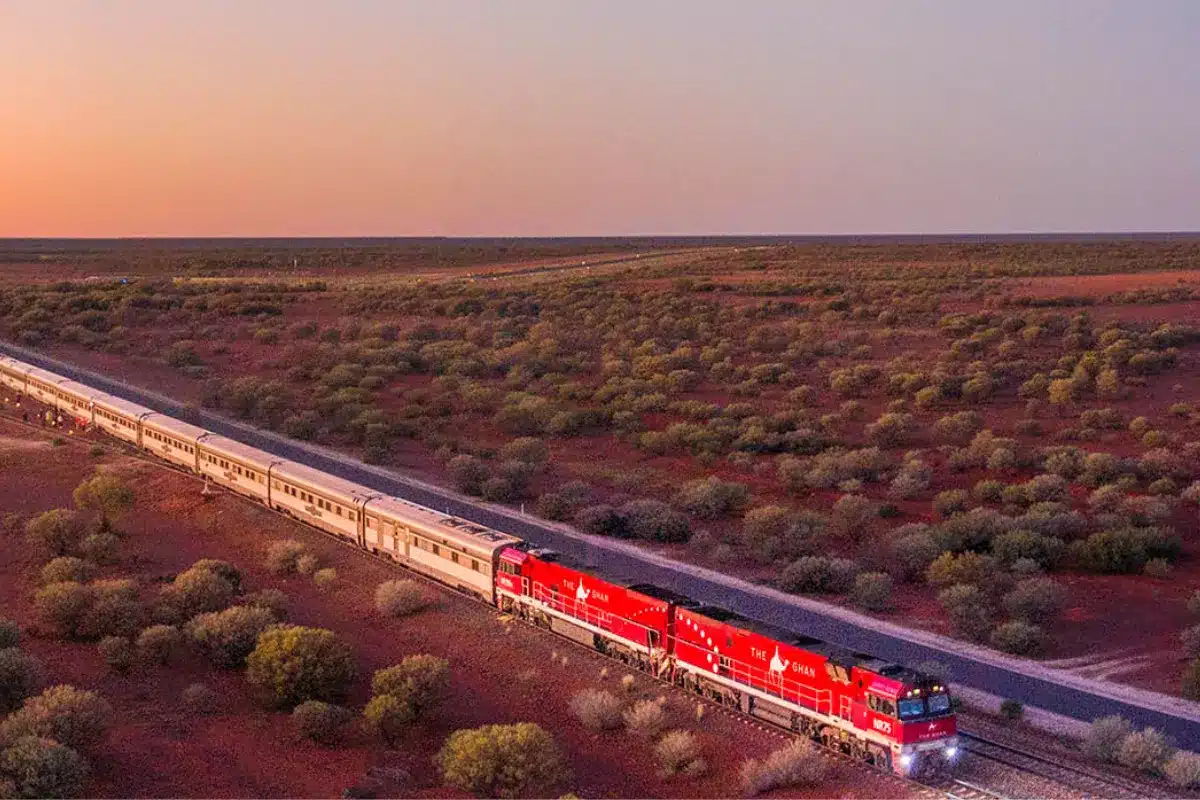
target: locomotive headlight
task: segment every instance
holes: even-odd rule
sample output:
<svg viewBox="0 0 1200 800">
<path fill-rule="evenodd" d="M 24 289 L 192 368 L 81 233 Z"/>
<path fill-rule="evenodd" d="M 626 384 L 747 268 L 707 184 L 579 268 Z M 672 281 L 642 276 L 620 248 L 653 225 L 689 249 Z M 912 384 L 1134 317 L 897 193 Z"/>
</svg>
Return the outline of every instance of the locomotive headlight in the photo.
<svg viewBox="0 0 1200 800">
<path fill-rule="evenodd" d="M 944 755 L 947 760 L 954 760 L 958 753 L 958 747 L 953 745 L 944 748 Z"/>
<path fill-rule="evenodd" d="M 904 754 L 899 759 L 901 767 L 906 771 L 910 768 L 913 762 L 913 756 L 910 754 Z"/>
</svg>

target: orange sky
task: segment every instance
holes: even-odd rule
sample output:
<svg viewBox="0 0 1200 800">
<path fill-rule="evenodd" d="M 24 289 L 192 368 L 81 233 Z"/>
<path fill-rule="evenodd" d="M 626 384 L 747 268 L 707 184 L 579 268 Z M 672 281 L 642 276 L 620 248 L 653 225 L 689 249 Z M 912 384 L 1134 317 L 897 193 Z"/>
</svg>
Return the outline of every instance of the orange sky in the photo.
<svg viewBox="0 0 1200 800">
<path fill-rule="evenodd" d="M 1163 2 L 1141 16 L 1132 4 L 1015 2 L 985 13 L 950 2 L 694 2 L 685 14 L 666 0 L 559 3 L 554 0 L 296 2 L 215 0 L 203 4 L 116 0 L 104 3 L 49 1 L 0 5 L 0 236 L 275 235 L 567 235 L 643 233 L 994 231 L 1200 228 L 1197 83 L 1198 4 Z"/>
</svg>

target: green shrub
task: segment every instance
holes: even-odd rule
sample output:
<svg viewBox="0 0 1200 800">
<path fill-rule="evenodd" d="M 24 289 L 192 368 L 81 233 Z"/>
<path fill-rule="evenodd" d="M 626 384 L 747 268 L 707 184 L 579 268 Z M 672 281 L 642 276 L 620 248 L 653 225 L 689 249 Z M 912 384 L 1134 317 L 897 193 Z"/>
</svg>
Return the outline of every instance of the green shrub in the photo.
<svg viewBox="0 0 1200 800">
<path fill-rule="evenodd" d="M 15 740 L 0 755 L 0 789 L 3 789 L 3 776 L 8 776 L 12 783 L 13 797 L 28 798 L 74 798 L 82 795 L 88 772 L 87 762 L 72 748 L 46 737 L 25 736 Z"/>
<path fill-rule="evenodd" d="M 1004 597 L 1003 604 L 1010 616 L 1031 623 L 1046 623 L 1058 616 L 1062 611 L 1066 598 L 1066 594 L 1062 586 L 1050 578 L 1034 577 L 1022 580 Z"/>
<path fill-rule="evenodd" d="M 864 608 L 875 611 L 884 611 L 890 608 L 893 583 L 890 575 L 880 572 L 866 572 L 856 576 L 851 596 L 855 603 Z"/>
<path fill-rule="evenodd" d="M 941 587 L 957 584 L 984 584 L 996 573 L 997 569 L 994 559 L 972 552 L 966 552 L 956 555 L 950 552 L 945 552 L 931 563 L 926 572 L 926 579 L 932 586 Z"/>
<path fill-rule="evenodd" d="M 443 782 L 452 788 L 484 797 L 548 796 L 556 793 L 552 790 L 568 778 L 569 774 L 560 751 L 551 736 L 536 724 L 521 723 L 514 725 L 490 725 L 474 729 L 457 731 L 448 738 L 436 758 Z"/>
<path fill-rule="evenodd" d="M 705 520 L 715 520 L 740 512 L 745 506 L 749 496 L 748 488 L 743 484 L 723 481 L 714 476 L 708 478 L 687 482 L 678 493 L 677 502 L 682 509 L 694 517 Z"/>
<path fill-rule="evenodd" d="M 242 599 L 241 604 L 252 607 L 262 608 L 271 612 L 276 619 L 281 621 L 287 619 L 289 601 L 288 596 L 281 590 L 273 588 L 267 588 L 248 594 Z"/>
<path fill-rule="evenodd" d="M 1160 774 L 1168 761 L 1175 752 L 1175 748 L 1161 732 L 1148 727 L 1140 731 L 1134 731 L 1124 737 L 1117 748 L 1115 756 L 1117 763 L 1126 767 L 1151 774 Z"/>
<path fill-rule="evenodd" d="M 0 650 L 0 714 L 11 712 L 20 707 L 22 703 L 42 686 L 44 673 L 41 662 L 34 656 L 16 647 L 8 647 Z"/>
<path fill-rule="evenodd" d="M 975 484 L 972 493 L 977 501 L 987 503 L 999 503 L 1003 498 L 1003 493 L 1005 486 L 1003 482 L 996 480 L 981 480 Z"/>
<path fill-rule="evenodd" d="M 478 496 L 482 493 L 483 484 L 490 476 L 488 468 L 481 460 L 471 455 L 461 454 L 451 459 L 447 466 L 448 471 L 455 486 L 458 490 L 467 494 Z"/>
<path fill-rule="evenodd" d="M 1010 699 L 1004 699 L 1001 703 L 999 711 L 1001 716 L 1008 720 L 1015 721 L 1022 719 L 1024 712 L 1024 706 L 1018 701 Z"/>
<path fill-rule="evenodd" d="M 621 506 L 619 513 L 624 518 L 626 528 L 631 536 L 642 540 L 670 543 L 686 542 L 691 535 L 690 524 L 686 516 L 674 510 L 664 503 L 654 500 L 632 500 Z"/>
<path fill-rule="evenodd" d="M 214 664 L 226 668 L 235 668 L 242 665 L 256 646 L 259 635 L 277 622 L 272 614 L 265 609 L 242 606 L 235 606 L 221 611 L 201 614 L 193 618 L 186 626 L 185 633 L 197 650 Z"/>
<path fill-rule="evenodd" d="M 199 614 L 220 611 L 228 607 L 236 595 L 238 587 L 215 569 L 194 566 L 176 576 L 172 583 L 162 588 L 154 608 L 154 616 L 157 621 L 170 624 L 184 623 Z"/>
<path fill-rule="evenodd" d="M 1017 655 L 1027 656 L 1040 653 L 1044 646 L 1045 637 L 1042 630 L 1039 626 L 1023 621 L 1015 620 L 999 625 L 992 633 L 990 639 L 991 645 L 997 649 Z"/>
<path fill-rule="evenodd" d="M 108 636 L 101 639 L 98 645 L 98 650 L 106 665 L 113 671 L 119 674 L 124 674 L 133 666 L 135 653 L 133 644 L 128 638 L 119 636 Z"/>
<path fill-rule="evenodd" d="M 681 730 L 674 730 L 663 735 L 654 749 L 654 754 L 664 777 L 672 777 L 678 774 L 696 775 L 704 772 L 706 765 L 701 755 L 699 740 L 692 732 Z"/>
<path fill-rule="evenodd" d="M 97 743 L 102 738 L 112 716 L 112 707 L 95 692 L 80 690 L 70 685 L 58 685 L 49 688 L 39 695 L 26 700 L 23 706 L 0 724 L 0 741 L 11 742 L 30 736 L 46 738 L 75 749 L 85 749 Z"/>
<path fill-rule="evenodd" d="M 942 552 L 941 548 L 927 530 L 913 528 L 911 532 L 893 539 L 889 546 L 891 558 L 890 562 L 897 571 L 901 580 L 912 581 L 924 574 L 929 566 Z M 908 527 L 904 525 L 898 532 Z"/>
<path fill-rule="evenodd" d="M 338 576 L 336 569 L 332 568 L 323 568 L 313 573 L 313 581 L 315 586 L 321 590 L 328 590 L 336 583 Z"/>
<path fill-rule="evenodd" d="M 395 747 L 404 733 L 419 717 L 419 713 L 415 707 L 407 698 L 389 694 L 378 694 L 370 700 L 363 711 L 363 715 L 370 729 L 379 735 L 389 747 Z"/>
<path fill-rule="evenodd" d="M 984 637 L 991 625 L 993 614 L 988 599 L 979 587 L 972 584 L 955 584 L 938 592 L 937 601 L 945 610 L 957 632 L 970 638 L 978 640 Z"/>
<path fill-rule="evenodd" d="M 1172 786 L 1182 789 L 1193 789 L 1200 788 L 1200 754 L 1182 751 L 1177 751 L 1166 763 L 1163 772 Z"/>
<path fill-rule="evenodd" d="M 785 591 L 793 593 L 839 593 L 849 591 L 857 573 L 857 565 L 852 561 L 845 559 L 833 559 L 815 556 L 801 558 L 785 568 L 780 578 L 779 585 Z"/>
<path fill-rule="evenodd" d="M 298 574 L 298 562 L 301 557 L 308 554 L 308 548 L 301 542 L 289 539 L 273 543 L 268 549 L 265 562 L 266 567 L 274 574 L 282 576 Z"/>
<path fill-rule="evenodd" d="M 163 665 L 168 664 L 171 660 L 181 649 L 183 642 L 183 636 L 176 626 L 159 624 L 146 628 L 141 632 L 136 641 L 136 647 L 140 656 L 145 663 Z"/>
<path fill-rule="evenodd" d="M 376 671 L 372 679 L 372 694 L 377 695 L 392 695 L 406 701 L 416 715 L 423 714 L 442 698 L 449 685 L 449 663 L 446 659 L 424 654 L 406 656 L 400 664 Z"/>
<path fill-rule="evenodd" d="M 87 583 L 93 576 L 96 569 L 93 565 L 79 558 L 70 556 L 60 556 L 50 561 L 42 568 L 41 579 L 43 584 L 49 584 L 65 582 Z"/>
<path fill-rule="evenodd" d="M 188 571 L 198 571 L 202 570 L 214 573 L 229 583 L 234 589 L 235 594 L 240 594 L 242 590 L 243 578 L 242 571 L 225 561 L 217 559 L 205 558 L 197 561 L 190 567 Z"/>
<path fill-rule="evenodd" d="M 962 490 L 947 490 L 939 493 L 935 498 L 933 505 L 935 512 L 944 519 L 952 516 L 966 512 L 969 508 L 970 498 L 967 492 Z"/>
<path fill-rule="evenodd" d="M 1089 728 L 1081 747 L 1085 755 L 1094 760 L 1105 762 L 1114 762 L 1121 743 L 1132 731 L 1132 727 L 1128 720 L 1116 715 L 1101 718 L 1094 721 Z"/>
<path fill-rule="evenodd" d="M 90 510 L 100 514 L 105 527 L 122 513 L 133 505 L 135 498 L 134 493 L 122 477 L 109 470 L 100 467 L 91 478 L 78 485 L 73 492 L 73 498 L 77 506 L 82 510 Z"/>
<path fill-rule="evenodd" d="M 744 762 L 740 771 L 741 779 L 745 793 L 750 797 L 777 789 L 804 788 L 819 785 L 827 773 L 828 761 L 812 742 L 796 740 L 773 752 L 761 761 L 753 759 Z"/>
<path fill-rule="evenodd" d="M 594 731 L 613 730 L 621 727 L 623 720 L 624 702 L 610 692 L 599 689 L 584 689 L 573 696 L 570 702 L 571 713 L 587 728 Z"/>
<path fill-rule="evenodd" d="M 96 532 L 86 536 L 79 545 L 78 551 L 81 556 L 94 563 L 107 565 L 117 563 L 119 559 L 120 540 L 115 534 L 106 532 Z"/>
<path fill-rule="evenodd" d="M 378 585 L 375 594 L 375 605 L 378 612 L 386 616 L 395 618 L 411 615 L 427 608 L 431 603 L 430 597 L 421 585 L 411 580 L 391 580 Z"/>
<path fill-rule="evenodd" d="M 247 659 L 247 681 L 270 703 L 276 706 L 291 707 L 309 700 L 329 701 L 344 698 L 357 671 L 351 648 L 331 631 L 324 629 L 281 625 L 264 630 L 258 637 L 256 646 Z"/>
<path fill-rule="evenodd" d="M 96 639 L 106 636 L 134 636 L 140 627 L 143 614 L 137 585 L 131 580 L 125 579 L 97 580 L 87 586 L 91 601 L 75 631 L 80 638 Z"/>
<path fill-rule="evenodd" d="M 84 618 L 93 603 L 94 594 L 90 587 L 76 582 L 61 582 L 48 585 L 40 589 L 35 595 L 34 606 L 40 622 L 57 636 L 64 638 L 78 638 Z"/>
<path fill-rule="evenodd" d="M 36 515 L 26 525 L 26 538 L 31 547 L 45 554 L 55 557 L 69 555 L 78 551 L 79 545 L 87 534 L 87 526 L 80 514 L 67 509 L 56 509 Z"/>
<path fill-rule="evenodd" d="M 341 706 L 319 701 L 312 700 L 301 703 L 293 709 L 290 720 L 293 730 L 298 737 L 306 738 L 321 745 L 332 746 L 340 742 L 345 730 L 353 715 L 349 710 Z"/>
</svg>

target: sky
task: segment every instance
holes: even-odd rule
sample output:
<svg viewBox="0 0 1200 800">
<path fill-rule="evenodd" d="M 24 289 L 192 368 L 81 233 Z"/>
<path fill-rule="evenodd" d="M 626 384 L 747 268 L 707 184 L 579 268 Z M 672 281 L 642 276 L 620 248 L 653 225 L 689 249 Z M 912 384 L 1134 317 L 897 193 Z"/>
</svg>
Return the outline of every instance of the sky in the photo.
<svg viewBox="0 0 1200 800">
<path fill-rule="evenodd" d="M 1200 229 L 1200 3 L 1196 0 L 693 0 L 143 0 L 0 0 L 0 237 L 217 236 L 489 236 L 1167 231 Z"/>
</svg>

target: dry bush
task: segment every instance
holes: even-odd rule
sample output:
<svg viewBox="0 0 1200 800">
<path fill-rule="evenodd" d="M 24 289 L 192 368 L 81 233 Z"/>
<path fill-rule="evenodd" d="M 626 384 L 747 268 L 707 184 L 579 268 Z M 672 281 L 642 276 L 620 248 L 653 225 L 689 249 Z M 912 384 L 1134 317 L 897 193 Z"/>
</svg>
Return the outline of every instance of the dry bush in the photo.
<svg viewBox="0 0 1200 800">
<path fill-rule="evenodd" d="M 170 624 L 183 624 L 199 614 L 220 611 L 227 608 L 237 594 L 238 585 L 232 582 L 221 572 L 198 563 L 175 577 L 171 584 L 163 587 L 154 608 L 154 618 L 160 622 Z"/>
<path fill-rule="evenodd" d="M 96 532 L 86 536 L 80 544 L 78 550 L 81 556 L 94 563 L 108 565 L 117 563 L 119 559 L 120 540 L 115 534 L 106 532 Z"/>
<path fill-rule="evenodd" d="M 673 730 L 663 735 L 654 749 L 654 754 L 663 775 L 668 778 L 680 774 L 696 775 L 704 772 L 706 765 L 701 755 L 699 741 L 692 732 L 681 730 Z"/>
<path fill-rule="evenodd" d="M 1159 774 L 1176 750 L 1165 735 L 1158 731 L 1147 727 L 1140 731 L 1131 732 L 1122 740 L 1116 750 L 1115 756 L 1117 763 L 1130 768 L 1152 774 Z"/>
<path fill-rule="evenodd" d="M 274 543 L 269 547 L 265 561 L 265 566 L 274 574 L 282 576 L 296 574 L 299 570 L 299 559 L 303 556 L 308 554 L 307 547 L 301 542 L 289 539 Z"/>
<path fill-rule="evenodd" d="M 446 741 L 436 758 L 443 782 L 457 790 L 485 797 L 551 796 L 558 793 L 552 790 L 565 781 L 570 775 L 560 750 L 551 735 L 533 723 L 520 723 L 513 725 L 489 725 L 474 729 L 455 731 Z"/>
<path fill-rule="evenodd" d="M 181 698 L 183 705 L 191 712 L 197 714 L 212 714 L 219 706 L 219 696 L 209 687 L 202 683 L 193 683 L 184 689 Z"/>
<path fill-rule="evenodd" d="M 0 755 L 0 796 L 27 798 L 74 798 L 82 795 L 88 772 L 87 761 L 72 748 L 51 739 L 34 736 L 26 736 L 12 742 Z M 9 777 L 11 788 L 6 795 L 5 776 Z"/>
<path fill-rule="evenodd" d="M 419 716 L 440 700 L 449 686 L 449 660 L 426 654 L 405 656 L 400 664 L 376 671 L 372 678 L 372 694 L 377 695 L 389 694 L 405 699 L 414 709 Z"/>
<path fill-rule="evenodd" d="M 389 617 L 401 617 L 411 615 L 428 607 L 432 603 L 424 587 L 412 580 L 391 580 L 383 583 L 378 586 L 375 593 L 375 604 L 378 612 Z"/>
<path fill-rule="evenodd" d="M 741 770 L 741 779 L 747 795 L 753 796 L 777 789 L 785 788 L 809 787 L 819 784 L 826 775 L 828 762 L 811 742 L 796 740 L 775 751 L 762 760 L 750 759 L 743 763 Z"/>
<path fill-rule="evenodd" d="M 637 702 L 631 707 L 625 710 L 623 714 L 625 725 L 629 732 L 640 737 L 652 739 L 658 736 L 668 724 L 667 715 L 663 704 L 654 700 L 643 700 Z"/>
<path fill-rule="evenodd" d="M 177 627 L 159 624 L 146 628 L 141 632 L 136 641 L 136 648 L 143 661 L 150 664 L 166 665 L 180 650 L 183 643 L 183 636 Z"/>
<path fill-rule="evenodd" d="M 108 667 L 114 672 L 121 674 L 127 673 L 133 665 L 135 657 L 135 648 L 129 638 L 118 636 L 109 636 L 101 639 L 97 647 L 102 658 Z"/>
<path fill-rule="evenodd" d="M 347 725 L 354 716 L 352 712 L 341 706 L 314 700 L 301 703 L 293 710 L 290 719 L 291 725 L 296 735 L 326 746 L 336 745 L 341 740 Z"/>
<path fill-rule="evenodd" d="M 246 595 L 241 601 L 242 605 L 266 609 L 272 613 L 276 619 L 282 621 L 286 619 L 288 615 L 289 598 L 282 590 L 271 588 L 267 588 Z"/>
<path fill-rule="evenodd" d="M 0 714 L 14 711 L 43 685 L 44 670 L 40 661 L 34 656 L 14 647 L 0 649 Z"/>
<path fill-rule="evenodd" d="M 76 633 L 80 638 L 95 639 L 105 636 L 119 636 L 130 637 L 136 634 L 141 625 L 143 614 L 138 588 L 134 581 L 126 579 L 92 581 L 87 587 L 91 593 L 91 603 L 78 624 Z"/>
<path fill-rule="evenodd" d="M 1168 760 L 1163 770 L 1166 777 L 1173 787 L 1184 789 L 1193 789 L 1200 788 L 1200 754 L 1183 751 L 1178 751 Z"/>
<path fill-rule="evenodd" d="M 1122 717 L 1114 715 L 1095 720 L 1091 725 L 1081 747 L 1085 755 L 1097 761 L 1108 762 L 1114 761 L 1120 744 L 1132 730 L 1130 722 Z"/>
<path fill-rule="evenodd" d="M 1048 622 L 1060 614 L 1066 601 L 1066 593 L 1062 586 L 1052 579 L 1043 577 L 1035 577 L 1022 580 L 1004 597 L 1003 603 L 1006 610 L 1012 617 L 1035 624 Z"/>
<path fill-rule="evenodd" d="M 34 605 L 39 620 L 45 627 L 61 638 L 75 638 L 79 636 L 79 631 L 85 615 L 90 608 L 93 600 L 93 593 L 89 586 L 72 581 L 51 584 L 43 587 L 35 594 Z"/>
<path fill-rule="evenodd" d="M 60 556 L 47 563 L 41 570 L 41 577 L 42 583 L 47 585 L 55 583 L 66 582 L 86 583 L 94 576 L 95 566 L 82 559 L 71 556 Z"/>
<path fill-rule="evenodd" d="M 79 545 L 87 534 L 87 524 L 82 515 L 68 509 L 55 509 L 38 515 L 28 521 L 25 527 L 27 541 L 32 548 L 54 557 L 69 555 L 78 551 Z"/>
<path fill-rule="evenodd" d="M 587 728 L 595 731 L 612 730 L 621 727 L 623 720 L 624 703 L 609 691 L 597 689 L 583 689 L 570 700 L 570 711 Z"/>
<path fill-rule="evenodd" d="M 318 569 L 320 562 L 316 556 L 310 553 L 305 553 L 296 558 L 295 565 L 295 570 L 298 575 L 315 575 Z"/>
<path fill-rule="evenodd" d="M 70 685 L 57 685 L 26 701 L 23 706 L 0 724 L 0 741 L 13 742 L 23 737 L 31 736 L 51 739 L 72 748 L 85 749 L 100 741 L 112 717 L 112 707 L 95 692 L 80 690 Z"/>
<path fill-rule="evenodd" d="M 324 591 L 332 588 L 337 581 L 338 574 L 335 568 L 324 568 L 316 571 L 312 576 L 314 585 L 319 589 Z"/>
<path fill-rule="evenodd" d="M 990 637 L 990 644 L 997 649 L 1017 655 L 1028 656 L 1035 655 L 1041 652 L 1045 645 L 1045 634 L 1040 626 L 1018 620 L 1014 620 L 999 625 L 992 633 Z"/>
<path fill-rule="evenodd" d="M 372 698 L 364 708 L 363 715 L 370 729 L 381 737 L 389 747 L 395 747 L 404 733 L 419 717 L 419 712 L 406 698 L 390 694 L 381 694 Z"/>
</svg>

